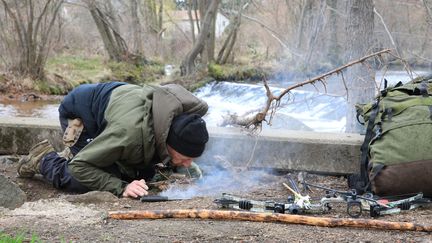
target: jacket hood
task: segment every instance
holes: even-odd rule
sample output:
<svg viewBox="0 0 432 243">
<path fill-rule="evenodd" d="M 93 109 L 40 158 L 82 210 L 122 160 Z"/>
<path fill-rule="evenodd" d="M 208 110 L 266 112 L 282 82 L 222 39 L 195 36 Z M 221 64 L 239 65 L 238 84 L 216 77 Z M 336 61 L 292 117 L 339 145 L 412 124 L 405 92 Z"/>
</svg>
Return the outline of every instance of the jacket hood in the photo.
<svg viewBox="0 0 432 243">
<path fill-rule="evenodd" d="M 152 111 L 153 117 L 156 148 L 157 151 L 162 163 L 167 164 L 170 159 L 167 150 L 166 142 L 172 121 L 175 116 L 185 113 L 195 113 L 204 116 L 208 110 L 208 106 L 206 102 L 198 98 L 180 85 L 172 84 L 161 86 L 155 86 L 155 90 L 153 94 L 153 100 Z"/>
</svg>

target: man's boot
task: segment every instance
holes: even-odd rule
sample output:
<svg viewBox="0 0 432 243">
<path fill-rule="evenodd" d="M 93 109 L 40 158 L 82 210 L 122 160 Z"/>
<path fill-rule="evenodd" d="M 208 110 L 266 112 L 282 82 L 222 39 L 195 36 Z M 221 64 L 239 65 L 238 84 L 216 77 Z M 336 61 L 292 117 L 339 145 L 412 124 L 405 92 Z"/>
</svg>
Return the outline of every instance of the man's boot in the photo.
<svg viewBox="0 0 432 243">
<path fill-rule="evenodd" d="M 51 144 L 46 140 L 44 140 L 33 146 L 30 150 L 28 155 L 27 156 L 23 156 L 19 161 L 18 169 L 17 169 L 19 177 L 24 177 L 29 178 L 33 177 L 35 174 L 39 174 L 40 172 L 40 163 L 43 157 L 47 154 L 51 152 L 55 151 Z"/>
</svg>

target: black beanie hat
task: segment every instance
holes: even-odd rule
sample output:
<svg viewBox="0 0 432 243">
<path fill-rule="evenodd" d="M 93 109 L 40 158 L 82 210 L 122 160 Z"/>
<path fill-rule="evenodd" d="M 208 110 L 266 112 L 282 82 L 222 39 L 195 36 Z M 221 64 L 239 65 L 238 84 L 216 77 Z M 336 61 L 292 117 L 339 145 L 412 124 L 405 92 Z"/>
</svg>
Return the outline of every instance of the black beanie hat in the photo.
<svg viewBox="0 0 432 243">
<path fill-rule="evenodd" d="M 181 154 L 193 158 L 201 156 L 204 150 L 209 137 L 205 121 L 197 114 L 183 114 L 174 118 L 170 127 L 169 133 L 167 139 L 167 144 L 175 150 Z"/>
</svg>

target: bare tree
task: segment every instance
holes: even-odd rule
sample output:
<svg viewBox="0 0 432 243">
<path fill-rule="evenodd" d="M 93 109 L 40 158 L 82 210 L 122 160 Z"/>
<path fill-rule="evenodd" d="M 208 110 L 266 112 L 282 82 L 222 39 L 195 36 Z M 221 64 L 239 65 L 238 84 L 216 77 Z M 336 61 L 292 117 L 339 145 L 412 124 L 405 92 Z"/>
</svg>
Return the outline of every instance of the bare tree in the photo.
<svg viewBox="0 0 432 243">
<path fill-rule="evenodd" d="M 129 61 L 131 57 L 131 53 L 129 51 L 126 43 L 120 32 L 117 16 L 117 14 L 110 0 L 100 2 L 96 0 L 86 0 L 86 4 L 90 12 L 100 34 L 106 50 L 108 54 L 110 59 L 116 61 Z"/>
<path fill-rule="evenodd" d="M 301 9 L 300 14 L 297 33 L 297 48 L 302 48 L 302 47 L 306 42 L 304 41 L 306 32 L 306 28 L 309 26 L 312 26 L 311 21 L 312 23 L 313 12 L 312 14 L 313 6 L 313 0 L 302 0 L 300 5 Z"/>
<path fill-rule="evenodd" d="M 306 61 L 306 66 L 309 66 L 311 59 L 313 55 L 316 50 L 316 46 L 325 23 L 324 18 L 324 10 L 326 6 L 326 5 L 325 1 L 320 1 L 320 3 L 318 7 L 314 8 L 314 10 L 313 14 L 309 13 L 313 16 L 308 18 L 312 18 L 309 21 L 309 26 L 308 26 L 311 30 L 309 34 L 307 43 L 308 43 L 305 61 Z"/>
<path fill-rule="evenodd" d="M 199 35 L 197 40 L 192 48 L 183 60 L 180 68 L 182 76 L 193 74 L 195 71 L 195 61 L 197 57 L 204 49 L 207 43 L 208 38 L 211 38 L 211 31 L 215 29 L 211 27 L 216 15 L 215 12 L 217 11 L 220 0 L 212 0 L 208 6 L 207 10 L 201 25 L 201 31 Z"/>
<path fill-rule="evenodd" d="M 216 61 L 217 64 L 226 64 L 229 56 L 232 54 L 232 51 L 235 43 L 237 39 L 238 32 L 241 22 L 241 12 L 233 18 L 229 26 L 229 33 L 222 46 L 220 50 L 219 51 Z"/>
<path fill-rule="evenodd" d="M 239 7 L 241 8 L 239 10 L 236 14 L 235 13 L 231 19 L 230 24 L 226 27 L 229 31 L 227 37 L 224 42 L 220 50 L 219 51 L 216 61 L 217 64 L 226 64 L 228 58 L 232 53 L 233 48 L 237 40 L 237 37 L 241 22 L 242 13 L 249 5 L 249 1 L 247 1 L 244 5 Z"/>
<path fill-rule="evenodd" d="M 429 36 L 432 31 L 432 1 L 430 0 L 423 0 L 423 4 L 425 9 L 426 15 L 426 23 L 427 23 L 424 40 L 422 45 L 421 48 L 420 54 L 423 54 L 427 48 L 428 44 L 429 46 L 430 39 L 429 41 Z"/>
<path fill-rule="evenodd" d="M 209 10 L 211 3 L 212 5 L 212 0 L 200 0 L 202 1 L 198 1 L 198 7 L 201 18 L 203 16 L 207 17 L 207 14 L 210 14 L 207 19 L 211 22 L 207 23 L 204 23 L 204 21 L 201 22 L 201 28 L 205 24 L 208 24 L 209 30 L 207 36 L 204 40 L 205 43 L 202 50 L 201 51 L 201 55 L 202 63 L 209 63 L 214 61 L 215 43 L 215 29 L 217 10 L 217 6 L 215 10 L 216 11 L 212 11 L 208 12 L 208 8 Z"/>
<path fill-rule="evenodd" d="M 10 48 L 8 54 L 7 68 L 19 75 L 28 76 L 35 80 L 39 80 L 44 78 L 44 69 L 53 39 L 52 36 L 52 31 L 63 2 L 63 0 L 34 1 L 30 0 L 1 0 L 5 13 L 2 20 L 0 20 L 2 27 L 0 38 L 5 44 L 7 48 Z"/>
<path fill-rule="evenodd" d="M 163 20 L 164 0 L 141 0 L 140 3 L 140 12 L 144 19 L 143 24 L 144 29 L 145 39 L 148 43 L 147 48 L 148 48 L 147 53 L 153 50 L 153 54 L 159 55 L 161 39 L 162 34 L 165 30 L 162 25 L 163 25 Z"/>
<path fill-rule="evenodd" d="M 133 45 L 133 49 L 134 53 L 137 53 L 143 56 L 144 56 L 143 44 L 142 31 L 141 20 L 140 22 L 139 13 L 138 0 L 130 0 L 130 10 L 132 21 L 132 25 Z"/>
<path fill-rule="evenodd" d="M 192 10 L 195 9 L 196 9 L 195 6 L 196 0 L 189 0 L 187 1 L 187 5 L 188 9 L 187 10 L 190 23 L 191 28 L 191 32 L 193 43 L 194 44 L 196 39 L 195 32 L 195 22 L 192 15 Z"/>
<path fill-rule="evenodd" d="M 372 40 L 374 25 L 374 5 L 373 0 L 349 0 L 348 5 L 348 17 L 347 30 L 348 36 L 346 46 L 346 60 L 350 60 L 358 58 L 365 55 L 373 50 Z M 362 128 L 360 124 L 356 121 L 356 114 L 355 105 L 358 104 L 371 102 L 375 94 L 375 73 L 364 65 L 357 65 L 349 69 L 346 74 L 347 86 L 349 91 L 348 100 L 348 112 L 346 120 L 346 132 L 360 132 Z"/>
<path fill-rule="evenodd" d="M 327 52 L 326 56 L 331 63 L 338 63 L 339 56 L 340 50 L 338 43 L 338 25 L 339 27 L 337 13 L 336 14 L 337 9 L 337 0 L 326 0 L 328 11 L 328 18 L 329 36 L 327 44 L 326 52 Z"/>
</svg>

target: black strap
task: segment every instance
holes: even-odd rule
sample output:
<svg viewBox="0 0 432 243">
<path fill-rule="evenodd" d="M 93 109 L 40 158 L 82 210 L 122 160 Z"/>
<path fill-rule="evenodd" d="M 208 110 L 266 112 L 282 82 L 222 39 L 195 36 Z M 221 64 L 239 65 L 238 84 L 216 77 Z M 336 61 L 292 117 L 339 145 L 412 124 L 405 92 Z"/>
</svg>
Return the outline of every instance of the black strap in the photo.
<svg viewBox="0 0 432 243">
<path fill-rule="evenodd" d="M 375 120 L 379 111 L 379 104 L 380 98 L 378 97 L 372 108 L 372 112 L 370 117 L 368 123 L 366 131 L 365 138 L 361 147 L 360 171 L 360 181 L 362 185 L 363 183 L 363 188 L 356 188 L 365 191 L 367 191 L 370 183 L 369 182 L 368 173 L 369 155 L 368 157 L 369 151 L 369 144 L 372 139 L 376 136 L 375 132 L 373 131 Z"/>
<path fill-rule="evenodd" d="M 427 83 L 423 81 L 419 86 L 420 93 L 423 97 L 427 97 L 429 96 L 428 91 L 428 87 Z"/>
<path fill-rule="evenodd" d="M 381 121 L 382 121 L 386 118 L 384 117 L 387 117 L 387 120 L 390 121 L 392 120 L 393 114 L 393 109 L 391 108 L 388 108 L 384 109 L 384 110 L 381 117 Z"/>
</svg>

